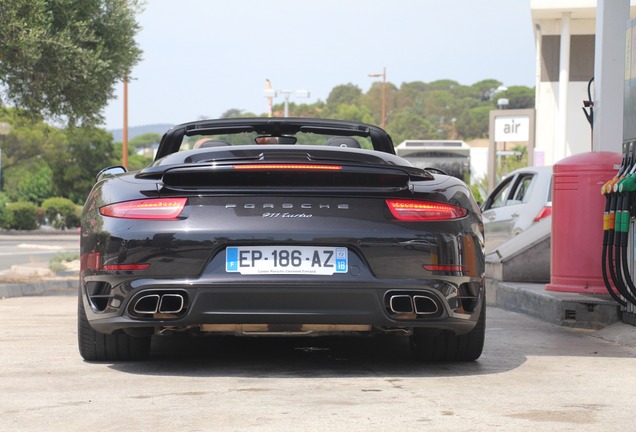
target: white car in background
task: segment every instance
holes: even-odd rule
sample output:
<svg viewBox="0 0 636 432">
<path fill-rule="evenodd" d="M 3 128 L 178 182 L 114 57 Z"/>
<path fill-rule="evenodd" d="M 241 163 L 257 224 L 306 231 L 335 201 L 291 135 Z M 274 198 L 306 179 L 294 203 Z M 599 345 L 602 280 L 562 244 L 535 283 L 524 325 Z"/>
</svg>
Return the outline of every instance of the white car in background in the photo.
<svg viewBox="0 0 636 432">
<path fill-rule="evenodd" d="M 508 175 L 498 184 L 482 206 L 486 253 L 490 253 L 500 245 L 522 232 L 541 220 L 551 216 L 552 212 L 552 177 L 553 169 L 551 165 L 543 167 L 529 167 L 516 170 Z"/>
</svg>

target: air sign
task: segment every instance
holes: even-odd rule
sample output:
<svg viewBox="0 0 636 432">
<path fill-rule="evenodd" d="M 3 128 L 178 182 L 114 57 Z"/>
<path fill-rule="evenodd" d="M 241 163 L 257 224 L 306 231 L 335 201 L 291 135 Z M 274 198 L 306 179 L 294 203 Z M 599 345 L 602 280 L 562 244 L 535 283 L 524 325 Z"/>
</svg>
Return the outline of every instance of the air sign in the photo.
<svg viewBox="0 0 636 432">
<path fill-rule="evenodd" d="M 507 117 L 503 116 L 495 117 L 494 134 L 494 142 L 528 142 L 530 137 L 530 121 L 529 117 L 523 116 L 511 116 Z"/>
</svg>

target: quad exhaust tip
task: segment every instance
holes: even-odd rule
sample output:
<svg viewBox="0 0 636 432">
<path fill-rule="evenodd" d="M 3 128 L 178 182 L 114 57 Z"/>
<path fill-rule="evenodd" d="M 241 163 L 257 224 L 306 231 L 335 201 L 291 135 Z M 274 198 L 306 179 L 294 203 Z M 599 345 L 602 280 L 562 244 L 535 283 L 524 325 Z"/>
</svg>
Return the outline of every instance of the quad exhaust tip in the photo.
<svg viewBox="0 0 636 432">
<path fill-rule="evenodd" d="M 180 293 L 151 293 L 142 295 L 134 302 L 133 311 L 137 314 L 179 314 L 185 310 L 185 295 Z"/>
<path fill-rule="evenodd" d="M 410 315 L 414 314 L 419 316 L 430 315 L 435 315 L 440 311 L 437 303 L 431 296 L 420 293 L 401 293 L 399 294 L 389 294 L 388 299 L 388 308 L 391 313 L 397 315 Z"/>
</svg>

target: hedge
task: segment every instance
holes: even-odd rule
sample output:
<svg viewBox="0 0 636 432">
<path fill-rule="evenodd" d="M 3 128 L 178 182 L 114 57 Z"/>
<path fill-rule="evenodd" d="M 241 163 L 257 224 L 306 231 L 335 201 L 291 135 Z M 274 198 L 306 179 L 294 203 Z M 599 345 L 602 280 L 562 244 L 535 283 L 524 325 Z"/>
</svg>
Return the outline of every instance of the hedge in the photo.
<svg viewBox="0 0 636 432">
<path fill-rule="evenodd" d="M 5 228 L 20 230 L 33 230 L 38 228 L 37 213 L 37 208 L 35 204 L 28 202 L 15 202 L 13 203 L 9 203 L 6 207 Z"/>
<path fill-rule="evenodd" d="M 42 208 L 50 225 L 56 228 L 62 229 L 80 226 L 80 220 L 81 208 L 68 199 L 59 197 L 53 197 L 45 200 L 42 204 Z"/>
</svg>

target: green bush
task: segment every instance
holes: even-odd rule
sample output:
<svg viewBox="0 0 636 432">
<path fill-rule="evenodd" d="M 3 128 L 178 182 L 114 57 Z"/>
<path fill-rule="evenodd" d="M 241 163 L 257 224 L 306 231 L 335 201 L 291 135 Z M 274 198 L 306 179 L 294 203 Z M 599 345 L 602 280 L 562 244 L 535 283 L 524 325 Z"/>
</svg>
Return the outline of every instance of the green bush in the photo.
<svg viewBox="0 0 636 432">
<path fill-rule="evenodd" d="M 8 216 L 7 204 L 11 201 L 5 193 L 0 192 L 0 228 L 6 228 L 8 224 L 8 220 L 9 214 Z"/>
<path fill-rule="evenodd" d="M 33 230 L 38 228 L 37 218 L 36 214 L 37 208 L 35 204 L 28 202 L 16 202 L 8 204 L 6 208 L 7 212 L 7 224 L 6 228 L 20 230 Z"/>
<path fill-rule="evenodd" d="M 42 204 L 42 207 L 49 222 L 53 227 L 60 229 L 75 227 L 80 226 L 80 214 L 81 208 L 68 199 L 59 197 L 54 197 L 46 199 Z"/>
</svg>

